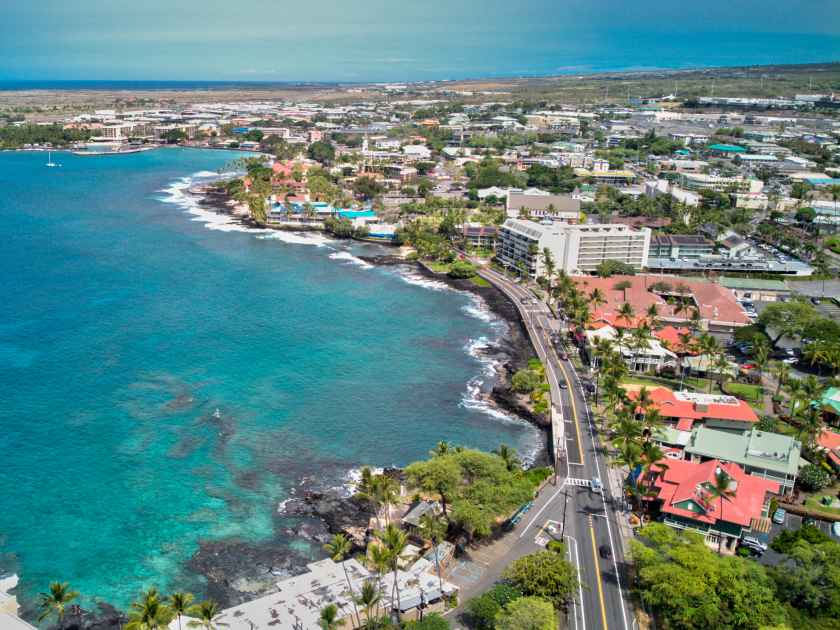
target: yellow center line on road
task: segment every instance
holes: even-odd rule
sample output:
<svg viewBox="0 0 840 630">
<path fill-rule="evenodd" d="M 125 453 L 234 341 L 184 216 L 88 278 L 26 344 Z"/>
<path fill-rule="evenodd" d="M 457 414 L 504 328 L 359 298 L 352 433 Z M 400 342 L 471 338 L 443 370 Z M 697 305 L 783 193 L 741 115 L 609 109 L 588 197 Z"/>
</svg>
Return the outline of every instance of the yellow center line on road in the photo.
<svg viewBox="0 0 840 630">
<path fill-rule="evenodd" d="M 571 382 L 563 364 L 553 345 L 549 344 L 550 351 L 554 356 L 567 385 L 567 390 L 569 393 L 572 410 L 572 415 L 576 430 L 579 454 L 581 464 L 585 463 L 584 456 L 582 450 L 582 440 L 575 400 Z"/>
<path fill-rule="evenodd" d="M 599 597 L 603 627 L 606 630 L 608 627 L 604 595 L 603 591 L 599 560 L 594 529 L 592 521 L 590 516 L 589 521 L 593 553 L 594 563 L 596 574 L 596 579 Z"/>
<path fill-rule="evenodd" d="M 546 353 L 553 354 L 559 367 L 567 386 L 570 398 L 572 410 L 572 414 L 577 436 L 577 442 L 580 460 L 580 465 L 585 463 L 584 455 L 582 449 L 582 439 L 574 395 L 571 381 L 554 347 L 549 341 Z M 509 288 L 510 293 L 516 296 L 518 290 L 528 296 L 527 292 L 523 289 L 512 284 Z M 502 275 L 492 270 L 487 270 L 488 274 L 497 276 L 502 279 L 497 281 L 510 284 Z M 528 312 L 528 319 L 533 319 Z M 562 403 L 562 392 L 560 396 Z M 516 305 L 519 311 L 518 305 Z"/>
</svg>

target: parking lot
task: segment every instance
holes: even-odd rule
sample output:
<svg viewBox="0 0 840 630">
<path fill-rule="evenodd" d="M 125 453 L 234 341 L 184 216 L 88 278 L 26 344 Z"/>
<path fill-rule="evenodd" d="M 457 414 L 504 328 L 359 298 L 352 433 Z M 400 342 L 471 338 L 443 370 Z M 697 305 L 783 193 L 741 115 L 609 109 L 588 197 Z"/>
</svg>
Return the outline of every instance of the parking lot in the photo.
<svg viewBox="0 0 840 630">
<path fill-rule="evenodd" d="M 795 530 L 799 529 L 802 525 L 803 517 L 795 514 L 787 513 L 784 524 L 773 524 L 767 538 L 768 544 L 774 540 L 784 529 Z M 772 549 L 768 548 L 758 561 L 765 565 L 775 565 L 782 561 L 783 556 Z M 816 526 L 834 540 L 840 542 L 838 538 L 833 536 L 831 530 L 832 523 L 827 521 L 816 521 Z"/>
</svg>

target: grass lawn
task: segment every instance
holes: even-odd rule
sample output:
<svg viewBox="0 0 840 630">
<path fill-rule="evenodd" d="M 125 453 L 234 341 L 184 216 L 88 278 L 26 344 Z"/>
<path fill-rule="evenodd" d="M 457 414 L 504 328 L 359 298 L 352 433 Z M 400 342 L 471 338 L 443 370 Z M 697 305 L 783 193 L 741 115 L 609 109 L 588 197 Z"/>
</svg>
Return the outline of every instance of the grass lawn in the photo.
<svg viewBox="0 0 840 630">
<path fill-rule="evenodd" d="M 481 287 L 489 287 L 492 285 L 488 281 L 481 277 L 477 275 L 470 277 L 471 282 L 475 285 Z"/>
<path fill-rule="evenodd" d="M 761 386 L 757 385 L 742 383 L 727 383 L 726 386 L 727 391 L 736 396 L 750 403 L 761 404 L 763 396 L 763 390 Z"/>
<path fill-rule="evenodd" d="M 812 510 L 833 515 L 840 515 L 840 507 L 831 507 L 823 505 L 820 501 L 820 498 L 825 495 L 825 491 L 822 493 L 805 500 L 804 505 Z"/>
<path fill-rule="evenodd" d="M 436 261 L 428 261 L 424 263 L 435 273 L 448 273 L 450 269 L 450 264 Z"/>
<path fill-rule="evenodd" d="M 680 381 L 653 376 L 632 374 L 622 379 L 622 384 L 645 386 L 648 388 L 661 387 L 665 387 L 674 390 L 678 390 L 680 386 Z M 693 389 L 702 392 L 707 392 L 709 380 L 692 377 L 683 378 L 683 386 L 688 389 Z"/>
</svg>

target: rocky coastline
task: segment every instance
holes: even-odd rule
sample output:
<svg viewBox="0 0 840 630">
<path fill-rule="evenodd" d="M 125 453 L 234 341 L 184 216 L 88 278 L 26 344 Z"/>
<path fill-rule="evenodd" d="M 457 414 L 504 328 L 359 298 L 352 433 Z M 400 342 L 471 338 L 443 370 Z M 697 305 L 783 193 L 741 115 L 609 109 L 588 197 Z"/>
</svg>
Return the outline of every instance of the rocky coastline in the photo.
<svg viewBox="0 0 840 630">
<path fill-rule="evenodd" d="M 203 578 L 204 583 L 196 586 L 223 607 L 230 607 L 273 591 L 277 581 L 304 572 L 307 564 L 324 556 L 322 547 L 336 533 L 346 533 L 359 550 L 364 547 L 370 521 L 374 515 L 368 503 L 349 495 L 347 489 L 330 485 L 330 480 L 314 477 L 303 480 L 277 508 L 274 515 L 274 534 L 271 539 L 259 542 L 237 539 L 204 541 L 185 566 L 185 573 Z M 541 429 L 546 429 L 545 419 L 531 412 L 510 389 L 510 379 L 515 371 L 525 365 L 535 354 L 517 309 L 502 292 L 491 286 L 478 286 L 469 280 L 460 280 L 432 272 L 422 265 L 395 254 L 384 254 L 376 256 L 359 256 L 367 263 L 380 266 L 407 265 L 426 277 L 445 283 L 454 289 L 477 295 L 495 316 L 507 323 L 506 334 L 481 352 L 497 365 L 496 381 L 491 392 L 485 394 L 487 402 L 500 409 L 529 421 Z M 227 215 L 249 228 L 259 227 L 246 215 L 236 212 L 226 193 L 206 186 L 189 190 L 203 209 Z M 109 606 L 98 613 L 85 613 L 88 625 L 79 626 L 80 630 L 109 630 L 119 625 L 106 623 L 117 620 L 115 611 Z M 547 445 L 544 441 L 533 464 L 539 465 L 547 463 Z M 310 553 L 289 543 L 302 540 Z M 385 473 L 399 475 L 400 471 L 392 470 Z"/>
</svg>

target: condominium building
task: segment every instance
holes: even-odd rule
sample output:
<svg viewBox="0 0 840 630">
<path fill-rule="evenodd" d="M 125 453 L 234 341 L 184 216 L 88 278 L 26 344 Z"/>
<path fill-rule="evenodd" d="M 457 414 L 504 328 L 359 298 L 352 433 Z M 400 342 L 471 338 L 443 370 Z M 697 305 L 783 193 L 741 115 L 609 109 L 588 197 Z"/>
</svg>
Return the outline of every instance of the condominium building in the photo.
<svg viewBox="0 0 840 630">
<path fill-rule="evenodd" d="M 634 230 L 622 224 L 598 224 L 572 225 L 560 222 L 546 222 L 540 223 L 519 219 L 509 219 L 500 227 L 497 257 L 503 265 L 524 269 L 533 277 L 545 274 L 542 252 L 546 249 L 550 251 L 556 267 L 570 274 L 594 272 L 599 264 L 607 260 L 616 260 L 640 269 L 646 266 L 650 244 L 651 232 L 649 228 Z"/>
<path fill-rule="evenodd" d="M 705 189 L 720 192 L 755 193 L 760 193 L 763 188 L 763 183 L 761 180 L 741 177 L 728 177 L 716 176 L 700 173 L 681 173 L 680 178 L 680 184 L 682 188 L 689 190 L 701 190 Z"/>
</svg>

